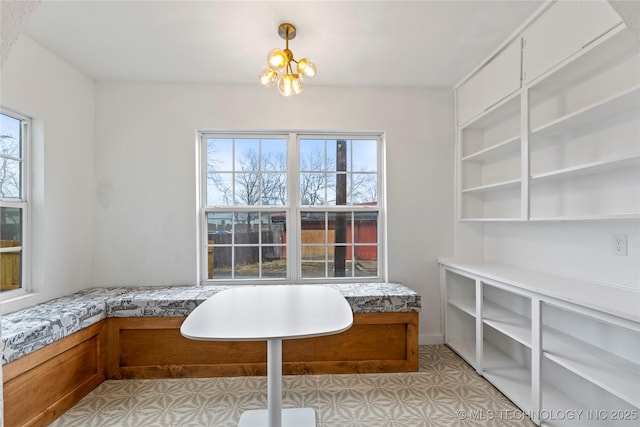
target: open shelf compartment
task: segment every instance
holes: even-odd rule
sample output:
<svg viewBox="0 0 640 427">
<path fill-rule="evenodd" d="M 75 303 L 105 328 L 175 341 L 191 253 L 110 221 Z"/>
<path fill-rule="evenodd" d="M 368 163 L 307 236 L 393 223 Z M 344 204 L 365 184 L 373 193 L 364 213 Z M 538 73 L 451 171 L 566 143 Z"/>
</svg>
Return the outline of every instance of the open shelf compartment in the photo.
<svg viewBox="0 0 640 427">
<path fill-rule="evenodd" d="M 543 356 L 542 365 L 542 406 L 545 410 L 540 413 L 540 426 L 555 427 L 572 426 L 570 427 L 613 426 L 618 427 L 637 426 L 640 415 L 640 409 L 629 404 L 561 366 Z"/>
<path fill-rule="evenodd" d="M 531 348 L 531 302 L 529 298 L 483 283 L 483 305 L 482 312 L 483 322 L 498 331 L 515 340 L 526 347 Z"/>
<path fill-rule="evenodd" d="M 531 350 L 518 342 L 508 337 L 490 326 L 485 324 L 483 328 L 483 334 L 482 375 L 504 394 L 523 410 L 527 411 L 532 409 L 531 396 Z"/>
<path fill-rule="evenodd" d="M 556 364 L 586 380 L 629 405 L 640 409 L 640 360 L 637 353 L 640 348 L 640 331 L 626 328 L 559 308 L 545 303 L 543 307 L 543 331 L 542 348 L 544 357 L 552 361 Z"/>
</svg>

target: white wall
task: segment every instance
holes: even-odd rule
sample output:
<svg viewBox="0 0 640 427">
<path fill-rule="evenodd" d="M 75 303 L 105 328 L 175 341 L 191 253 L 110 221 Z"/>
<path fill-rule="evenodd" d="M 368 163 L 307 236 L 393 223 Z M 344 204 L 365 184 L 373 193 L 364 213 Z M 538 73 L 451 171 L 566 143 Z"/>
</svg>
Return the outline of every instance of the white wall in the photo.
<svg viewBox="0 0 640 427">
<path fill-rule="evenodd" d="M 196 280 L 196 214 L 195 137 L 197 129 L 228 130 L 307 129 L 312 130 L 381 130 L 386 132 L 387 154 L 389 280 L 402 283 L 419 292 L 423 299 L 420 328 L 421 342 L 440 342 L 440 297 L 437 257 L 453 252 L 453 97 L 449 90 L 313 87 L 312 82 L 301 96 L 289 99 L 280 96 L 274 88 L 267 89 L 257 86 L 160 85 L 97 83 L 96 88 L 96 132 L 95 165 L 97 186 L 96 231 L 94 283 L 100 285 L 194 284 Z"/>
<path fill-rule="evenodd" d="M 92 286 L 92 262 L 95 191 L 93 163 L 94 115 L 94 82 L 23 34 L 13 47 L 9 57 L 3 65 L 1 80 L 0 104 L 5 107 L 33 118 L 33 138 L 32 143 L 33 173 L 31 202 L 33 209 L 31 245 L 32 249 L 32 278 L 34 294 L 21 300 L 2 303 L 2 311 L 6 312 Z"/>
</svg>

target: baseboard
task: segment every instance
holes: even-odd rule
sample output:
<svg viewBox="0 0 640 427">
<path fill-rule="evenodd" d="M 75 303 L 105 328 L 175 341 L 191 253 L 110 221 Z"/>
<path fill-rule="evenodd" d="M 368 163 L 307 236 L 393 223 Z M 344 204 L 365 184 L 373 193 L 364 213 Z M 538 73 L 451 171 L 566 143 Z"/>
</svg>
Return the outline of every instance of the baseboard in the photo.
<svg viewBox="0 0 640 427">
<path fill-rule="evenodd" d="M 419 345 L 431 345 L 444 344 L 444 339 L 442 334 L 422 334 L 420 335 L 419 336 Z"/>
</svg>

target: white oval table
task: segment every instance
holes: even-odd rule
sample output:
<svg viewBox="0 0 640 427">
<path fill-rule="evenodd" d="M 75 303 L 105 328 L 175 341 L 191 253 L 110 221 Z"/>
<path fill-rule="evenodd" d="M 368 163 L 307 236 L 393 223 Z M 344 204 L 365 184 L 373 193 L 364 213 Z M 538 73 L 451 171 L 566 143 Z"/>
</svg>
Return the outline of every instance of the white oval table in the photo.
<svg viewBox="0 0 640 427">
<path fill-rule="evenodd" d="M 199 340 L 246 341 L 267 340 L 267 409 L 246 411 L 240 418 L 239 427 L 316 427 L 315 411 L 310 408 L 292 408 L 282 409 L 282 340 L 312 337 L 340 333 L 350 328 L 353 322 L 353 316 L 350 306 L 341 293 L 334 289 L 322 286 L 310 285 L 264 285 L 260 286 L 241 286 L 219 292 L 208 299 L 191 312 L 180 328 L 182 335 L 190 339 Z"/>
</svg>

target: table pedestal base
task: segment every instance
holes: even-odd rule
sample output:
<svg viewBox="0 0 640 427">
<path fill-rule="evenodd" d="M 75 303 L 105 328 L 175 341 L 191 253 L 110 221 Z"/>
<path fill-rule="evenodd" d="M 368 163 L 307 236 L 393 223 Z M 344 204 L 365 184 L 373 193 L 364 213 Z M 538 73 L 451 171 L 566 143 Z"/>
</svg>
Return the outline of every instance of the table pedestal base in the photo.
<svg viewBox="0 0 640 427">
<path fill-rule="evenodd" d="M 315 411 L 311 408 L 288 408 L 286 409 L 282 409 L 282 427 L 316 427 L 316 422 Z M 241 416 L 238 427 L 264 427 L 268 426 L 268 410 L 250 410 L 244 412 Z"/>
</svg>

